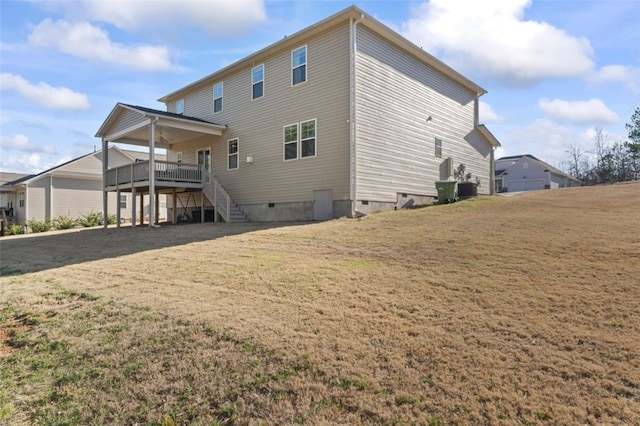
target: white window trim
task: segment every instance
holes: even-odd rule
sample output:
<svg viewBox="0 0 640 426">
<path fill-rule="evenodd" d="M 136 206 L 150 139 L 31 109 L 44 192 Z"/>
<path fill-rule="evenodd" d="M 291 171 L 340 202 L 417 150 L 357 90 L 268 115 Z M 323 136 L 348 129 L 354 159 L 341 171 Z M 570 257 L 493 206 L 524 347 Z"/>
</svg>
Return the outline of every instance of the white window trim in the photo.
<svg viewBox="0 0 640 426">
<path fill-rule="evenodd" d="M 196 163 L 198 160 L 198 156 L 199 152 L 204 151 L 209 151 L 209 155 L 205 169 L 210 173 L 212 172 L 211 166 L 212 167 L 211 161 L 212 157 L 212 152 L 213 154 L 211 147 L 202 147 L 204 148 L 197 149 L 196 152 Z"/>
<path fill-rule="evenodd" d="M 182 151 L 178 151 L 177 153 L 176 151 L 176 162 L 178 163 L 182 163 L 183 161 L 183 153 Z"/>
<path fill-rule="evenodd" d="M 302 160 L 317 157 L 318 153 L 318 129 L 317 118 L 313 118 L 311 119 L 305 120 L 295 123 L 291 123 L 283 126 L 283 162 L 288 162 L 298 160 Z M 315 136 L 314 134 L 315 144 L 314 155 L 302 157 L 302 123 L 307 123 L 310 122 L 314 122 Z M 295 158 L 287 159 L 285 157 L 286 152 L 285 145 L 289 143 L 294 143 L 294 141 L 286 142 L 284 141 L 285 133 L 285 129 L 292 126 L 297 126 L 297 138 L 295 142 L 297 145 L 296 156 Z"/>
<path fill-rule="evenodd" d="M 251 71 L 251 83 L 250 92 L 251 90 L 250 96 L 252 101 L 255 100 L 261 99 L 261 98 L 265 97 L 265 68 L 266 70 L 264 63 L 262 63 L 257 66 L 253 67 Z M 262 82 L 262 94 L 260 97 L 254 98 L 253 95 L 253 89 L 255 85 L 255 84 L 259 83 Z M 262 80 L 256 81 L 253 80 L 254 72 L 255 69 L 261 67 L 262 67 Z"/>
<path fill-rule="evenodd" d="M 283 158 L 282 156 L 284 162 L 294 161 L 300 159 L 299 153 L 300 151 L 300 126 L 297 122 L 295 123 L 291 123 L 283 126 Z M 286 159 L 286 145 L 290 143 L 294 143 L 294 141 L 285 142 L 285 128 L 295 126 L 296 126 L 297 130 L 297 137 L 295 141 L 296 145 L 296 158 Z"/>
<path fill-rule="evenodd" d="M 299 151 L 299 155 L 300 159 L 313 158 L 317 156 L 318 152 L 318 140 L 317 136 L 318 132 L 317 123 L 317 118 L 301 121 L 299 124 L 299 138 L 300 142 Z M 302 142 L 312 138 L 302 139 L 302 123 L 314 122 L 314 155 L 311 155 L 303 157 L 302 154 Z"/>
<path fill-rule="evenodd" d="M 234 170 L 238 170 L 240 167 L 240 149 L 239 138 L 232 138 L 227 141 L 227 170 L 229 171 Z M 231 155 L 235 155 L 237 157 L 236 166 L 235 168 L 230 168 L 229 165 L 229 159 Z M 237 150 L 235 154 L 231 154 L 229 151 L 230 147 L 230 143 L 234 141 L 237 143 Z"/>
<path fill-rule="evenodd" d="M 185 103 L 184 98 L 176 101 L 175 108 L 175 112 L 178 114 L 184 114 L 184 109 Z M 181 108 L 178 107 L 181 105 Z"/>
<path fill-rule="evenodd" d="M 442 150 L 443 146 L 443 142 L 441 138 L 436 137 L 434 141 L 434 156 L 437 158 L 442 158 L 443 156 Z"/>
<path fill-rule="evenodd" d="M 213 106 L 212 104 L 213 113 L 216 114 L 222 112 L 224 109 L 224 86 L 223 82 L 219 82 L 219 83 L 214 84 L 212 91 L 213 97 Z M 221 101 L 221 108 L 219 111 L 215 111 L 215 103 L 216 99 L 220 99 Z M 219 98 L 216 98 L 215 91 L 216 86 L 218 86 L 218 84 L 221 88 L 221 94 Z"/>
<path fill-rule="evenodd" d="M 298 86 L 304 84 L 308 81 L 308 75 L 309 70 L 308 65 L 308 49 L 306 44 L 292 50 L 291 53 L 291 87 Z M 302 64 L 295 67 L 293 65 L 293 56 L 295 51 L 302 49 L 303 47 L 305 50 L 305 62 Z M 305 67 L 305 80 L 299 83 L 295 84 L 294 85 L 293 70 L 300 67 L 304 65 Z"/>
<path fill-rule="evenodd" d="M 120 209 L 127 209 L 128 203 L 128 199 L 126 194 L 120 194 L 120 199 L 118 200 Z M 124 201 L 124 208 L 122 205 Z"/>
</svg>

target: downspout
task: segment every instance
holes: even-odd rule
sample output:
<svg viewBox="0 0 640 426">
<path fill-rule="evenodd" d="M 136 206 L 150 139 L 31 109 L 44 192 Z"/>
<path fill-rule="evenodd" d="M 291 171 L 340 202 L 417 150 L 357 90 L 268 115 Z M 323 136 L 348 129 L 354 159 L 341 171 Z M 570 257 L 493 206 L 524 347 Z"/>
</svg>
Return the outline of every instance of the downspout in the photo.
<svg viewBox="0 0 640 426">
<path fill-rule="evenodd" d="M 49 190 L 49 220 L 51 220 L 54 216 L 53 212 L 53 208 L 54 202 L 53 204 L 54 192 L 54 175 L 52 174 L 50 175 Z M 45 216 L 45 221 L 47 218 L 45 214 Z"/>
<path fill-rule="evenodd" d="M 102 175 L 103 209 L 103 219 L 104 217 L 103 228 L 106 230 L 108 227 L 108 194 L 106 190 L 106 181 L 108 165 L 108 141 L 103 138 L 102 141 Z M 119 184 L 116 180 L 116 186 Z"/>
<path fill-rule="evenodd" d="M 365 17 L 363 13 L 357 20 L 351 19 L 350 22 L 350 117 L 349 121 L 350 127 L 350 193 L 352 217 L 362 217 L 367 215 L 357 210 L 357 157 L 357 148 L 356 143 L 357 139 L 356 120 L 356 90 L 357 86 L 356 77 L 357 59 L 356 61 L 357 47 L 357 26 Z"/>
<path fill-rule="evenodd" d="M 149 162 L 149 228 L 157 228 L 160 226 L 155 223 L 155 152 L 155 125 L 158 121 L 160 117 L 156 117 L 150 124 Z"/>
</svg>

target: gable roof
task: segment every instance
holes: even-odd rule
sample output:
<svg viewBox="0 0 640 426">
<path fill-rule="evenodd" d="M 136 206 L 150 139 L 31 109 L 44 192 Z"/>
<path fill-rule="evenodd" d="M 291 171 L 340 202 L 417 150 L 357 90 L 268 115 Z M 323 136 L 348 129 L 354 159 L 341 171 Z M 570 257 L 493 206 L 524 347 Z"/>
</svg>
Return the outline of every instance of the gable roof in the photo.
<svg viewBox="0 0 640 426">
<path fill-rule="evenodd" d="M 479 126 L 478 124 L 478 129 L 480 132 L 491 145 L 492 147 L 496 148 L 501 146 L 500 142 L 495 137 L 488 129 L 484 124 L 480 124 Z"/>
<path fill-rule="evenodd" d="M 122 103 L 117 103 L 99 129 L 95 136 L 101 138 L 107 135 L 108 131 L 119 116 L 120 113 L 124 110 L 128 110 L 140 113 L 142 117 L 153 117 L 169 119 L 171 122 L 188 124 L 189 123 L 197 124 L 201 127 L 216 128 L 218 131 L 226 129 L 226 126 L 221 125 L 198 118 L 164 111 L 140 106 L 136 106 Z"/>
<path fill-rule="evenodd" d="M 548 170 L 552 173 L 569 179 L 580 183 L 580 180 L 556 168 L 532 155 L 528 154 L 523 155 L 507 156 L 500 158 L 496 160 L 496 164 L 503 160 L 515 160 L 510 166 L 504 169 L 496 169 L 495 172 L 496 177 L 501 175 L 516 165 L 521 159 L 526 158 L 534 162 L 539 164 L 539 166 L 546 170 Z"/>
<path fill-rule="evenodd" d="M 174 99 L 179 99 L 181 93 L 195 89 L 199 87 L 217 82 L 228 75 L 263 62 L 265 58 L 272 55 L 276 52 L 293 48 L 305 43 L 309 38 L 351 19 L 373 31 L 395 45 L 411 54 L 419 60 L 457 82 L 479 96 L 485 94 L 486 90 L 481 87 L 433 56 L 428 53 L 382 23 L 355 6 L 350 6 L 342 11 L 280 40 L 203 78 L 185 86 L 158 99 L 159 102 L 165 103 Z"/>
</svg>

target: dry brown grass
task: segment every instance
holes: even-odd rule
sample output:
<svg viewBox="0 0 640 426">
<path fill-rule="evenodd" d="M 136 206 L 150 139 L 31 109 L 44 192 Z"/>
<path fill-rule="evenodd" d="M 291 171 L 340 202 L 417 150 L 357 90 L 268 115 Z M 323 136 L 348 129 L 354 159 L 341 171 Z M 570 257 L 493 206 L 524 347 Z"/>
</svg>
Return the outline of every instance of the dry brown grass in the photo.
<svg viewBox="0 0 640 426">
<path fill-rule="evenodd" d="M 0 358 L 7 385 L 0 384 L 0 422 L 28 422 L 66 419 L 69 423 L 260 424 L 640 424 L 640 183 L 534 192 L 511 197 L 488 197 L 442 206 L 372 215 L 365 220 L 339 220 L 314 224 L 189 225 L 150 229 L 88 230 L 1 239 L 0 306 L 5 330 L 25 315 L 38 318 L 9 341 L 15 351 Z M 56 380 L 35 385 L 29 375 L 15 366 L 20 360 L 27 364 L 48 351 L 56 354 L 60 345 L 73 356 L 63 365 L 44 366 Z M 69 364 L 85 375 L 68 376 Z"/>
</svg>

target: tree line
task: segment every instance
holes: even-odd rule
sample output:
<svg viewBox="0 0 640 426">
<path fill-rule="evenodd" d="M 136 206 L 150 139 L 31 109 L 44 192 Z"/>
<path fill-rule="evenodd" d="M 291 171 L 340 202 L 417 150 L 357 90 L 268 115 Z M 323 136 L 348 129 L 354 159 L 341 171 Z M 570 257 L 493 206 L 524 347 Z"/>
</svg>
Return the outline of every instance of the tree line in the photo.
<svg viewBox="0 0 640 426">
<path fill-rule="evenodd" d="M 624 125 L 628 131 L 628 141 L 619 141 L 609 144 L 602 128 L 598 126 L 595 131 L 595 138 L 594 149 L 590 151 L 582 149 L 580 145 L 572 142 L 566 152 L 569 158 L 563 164 L 566 172 L 582 181 L 582 185 L 592 185 L 621 182 L 635 180 L 640 180 L 640 106 L 632 114 L 630 123 Z"/>
</svg>

